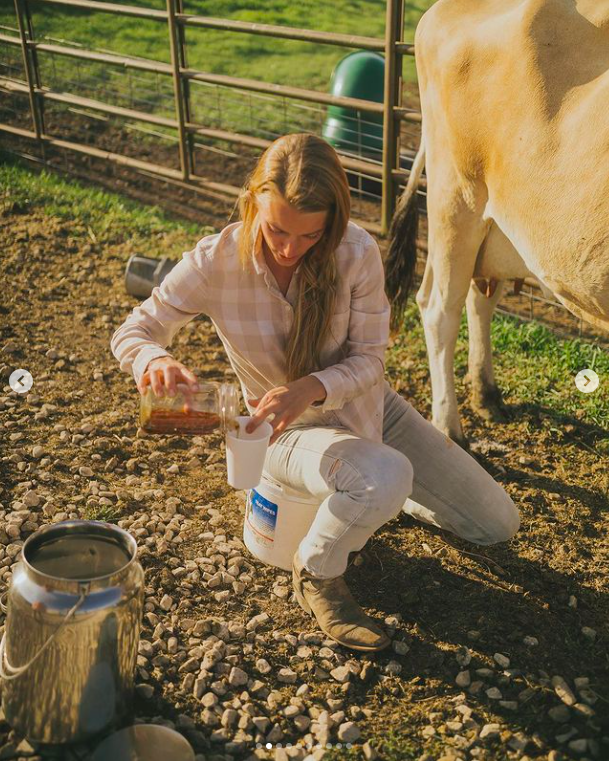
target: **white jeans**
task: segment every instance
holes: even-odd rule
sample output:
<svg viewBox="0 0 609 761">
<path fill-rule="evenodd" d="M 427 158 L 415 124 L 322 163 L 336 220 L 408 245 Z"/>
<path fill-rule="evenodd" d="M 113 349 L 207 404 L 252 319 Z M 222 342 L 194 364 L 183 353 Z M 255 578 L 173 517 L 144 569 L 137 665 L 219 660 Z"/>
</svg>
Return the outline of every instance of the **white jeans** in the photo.
<svg viewBox="0 0 609 761">
<path fill-rule="evenodd" d="M 382 444 L 358 437 L 345 428 L 329 427 L 297 427 L 286 430 L 268 450 L 264 469 L 268 475 L 293 489 L 316 496 L 321 503 L 310 530 L 299 546 L 300 554 L 306 570 L 318 578 L 331 578 L 344 574 L 350 553 L 362 549 L 371 535 L 387 522 L 403 511 L 422 521 L 452 532 L 476 544 L 487 545 L 510 539 L 519 529 L 519 515 L 516 507 L 507 493 L 474 458 L 440 432 L 396 392 L 388 388 L 385 397 Z"/>
</svg>

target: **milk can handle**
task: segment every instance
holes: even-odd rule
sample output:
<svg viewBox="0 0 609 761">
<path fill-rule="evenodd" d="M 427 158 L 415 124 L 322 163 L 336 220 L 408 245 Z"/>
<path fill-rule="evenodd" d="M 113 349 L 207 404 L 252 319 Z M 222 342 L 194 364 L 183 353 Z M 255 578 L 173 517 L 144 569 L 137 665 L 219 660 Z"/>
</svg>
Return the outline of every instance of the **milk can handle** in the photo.
<svg viewBox="0 0 609 761">
<path fill-rule="evenodd" d="M 82 591 L 79 599 L 66 615 L 53 634 L 47 640 L 37 653 L 25 664 L 19 667 L 14 667 L 8 662 L 8 658 L 6 654 L 6 630 L 0 641 L 0 678 L 3 680 L 11 680 L 23 674 L 37 659 L 53 641 L 63 627 L 76 612 L 86 598 L 86 591 Z"/>
</svg>

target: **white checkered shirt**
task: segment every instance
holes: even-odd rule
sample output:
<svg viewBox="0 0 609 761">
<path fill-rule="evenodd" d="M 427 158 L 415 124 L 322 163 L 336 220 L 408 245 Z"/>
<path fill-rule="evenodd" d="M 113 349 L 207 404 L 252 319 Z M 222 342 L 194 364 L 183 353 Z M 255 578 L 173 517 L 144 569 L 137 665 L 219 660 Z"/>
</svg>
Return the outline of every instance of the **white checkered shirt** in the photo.
<svg viewBox="0 0 609 761">
<path fill-rule="evenodd" d="M 112 336 L 111 349 L 122 370 L 131 373 L 137 383 L 151 359 L 171 355 L 167 350 L 178 330 L 201 313 L 209 316 L 225 348 L 229 361 L 239 380 L 246 405 L 251 415 L 255 410 L 247 400 L 261 397 L 270 389 L 286 383 L 285 347 L 293 319 L 300 265 L 294 273 L 285 297 L 282 293 L 259 248 L 252 253 L 253 267 L 243 272 L 238 255 L 238 236 L 242 222 L 228 226 L 219 233 L 201 238 L 193 250 L 188 251 L 147 299 L 133 311 Z M 326 400 L 311 405 L 290 427 L 320 425 L 345 427 L 357 435 L 376 441 L 382 441 L 384 394 L 387 383 L 384 379 L 384 359 L 389 336 L 390 307 L 384 290 L 384 272 L 378 245 L 370 234 L 350 221 L 347 230 L 337 250 L 338 289 L 330 336 L 321 353 L 321 371 L 310 373 L 320 380 L 327 392 Z"/>
</svg>

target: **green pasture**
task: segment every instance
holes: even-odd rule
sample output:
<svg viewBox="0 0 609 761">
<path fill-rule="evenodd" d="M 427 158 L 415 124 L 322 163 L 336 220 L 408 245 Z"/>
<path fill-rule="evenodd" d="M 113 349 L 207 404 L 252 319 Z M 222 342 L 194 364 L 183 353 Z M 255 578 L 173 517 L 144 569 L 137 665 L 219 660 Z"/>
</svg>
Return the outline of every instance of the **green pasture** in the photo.
<svg viewBox="0 0 609 761">
<path fill-rule="evenodd" d="M 204 71 L 326 91 L 333 66 L 350 50 L 332 46 L 268 38 L 252 35 L 200 29 L 187 29 L 188 64 Z M 384 34 L 386 3 L 382 0 L 308 0 L 299 4 L 287 0 L 185 0 L 185 12 L 208 16 L 382 38 Z M 36 38 L 49 37 L 79 44 L 84 46 L 166 62 L 170 61 L 167 27 L 164 23 L 32 2 L 33 22 Z M 419 0 L 407 4 L 405 19 L 405 39 L 411 41 L 418 19 L 434 0 Z M 6 7 L 0 10 L 0 25 L 16 27 L 14 11 Z M 165 9 L 163 0 L 128 0 L 127 5 Z M 414 80 L 414 67 L 408 61 L 404 71 L 409 80 Z"/>
</svg>

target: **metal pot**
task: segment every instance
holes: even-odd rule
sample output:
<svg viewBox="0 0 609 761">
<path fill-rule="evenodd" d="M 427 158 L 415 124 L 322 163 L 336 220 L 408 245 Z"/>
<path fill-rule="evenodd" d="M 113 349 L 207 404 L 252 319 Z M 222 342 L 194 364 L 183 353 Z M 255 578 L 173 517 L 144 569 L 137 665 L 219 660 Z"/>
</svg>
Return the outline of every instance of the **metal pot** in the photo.
<svg viewBox="0 0 609 761">
<path fill-rule="evenodd" d="M 45 527 L 27 538 L 9 590 L 5 631 L 0 646 L 0 676 L 3 680 L 2 705 L 7 721 L 28 739 L 44 743 L 68 743 L 86 740 L 122 722 L 130 716 L 135 668 L 143 603 L 144 573 L 136 558 L 137 546 L 134 538 L 120 528 L 103 522 L 74 520 Z"/>
</svg>

